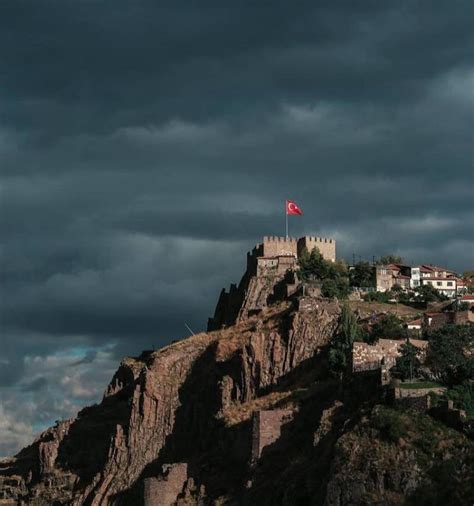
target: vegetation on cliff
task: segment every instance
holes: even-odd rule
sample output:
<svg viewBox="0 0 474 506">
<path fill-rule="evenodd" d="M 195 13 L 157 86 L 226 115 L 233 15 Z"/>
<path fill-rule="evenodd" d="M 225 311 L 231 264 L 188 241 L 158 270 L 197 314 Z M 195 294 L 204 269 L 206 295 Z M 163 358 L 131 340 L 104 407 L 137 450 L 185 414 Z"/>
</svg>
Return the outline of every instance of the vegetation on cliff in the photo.
<svg viewBox="0 0 474 506">
<path fill-rule="evenodd" d="M 375 342 L 380 338 L 404 338 L 403 319 L 391 313 L 392 305 L 337 300 L 348 296 L 349 276 L 345 264 L 327 262 L 316 249 L 302 254 L 297 275 L 305 282 L 320 284 L 322 297 L 285 292 L 284 288 L 294 288 L 295 276 L 277 275 L 248 282 L 245 298 L 232 301 L 232 313 L 240 316 L 213 331 L 195 335 L 155 351 L 144 351 L 139 357 L 124 359 L 109 385 L 100 404 L 83 409 L 76 418 L 56 424 L 16 456 L 0 463 L 0 500 L 44 506 L 72 504 L 102 506 L 144 503 L 144 482 L 161 474 L 163 464 L 182 463 L 189 472 L 174 503 L 178 505 L 302 505 L 351 506 L 371 504 L 437 504 L 437 493 L 446 504 L 467 504 L 473 488 L 467 481 L 472 468 L 473 443 L 463 434 L 435 421 L 427 415 L 383 404 L 388 398 L 380 382 L 380 370 L 356 378 L 348 373 L 353 341 Z M 435 378 L 449 387 L 446 396 L 456 401 L 457 406 L 472 409 L 472 328 L 451 327 L 429 334 L 428 366 Z M 259 410 L 285 410 L 290 414 L 278 431 L 278 437 L 268 444 L 257 458 L 253 458 L 254 413 Z M 406 344 L 396 368 L 402 377 L 413 378 L 419 370 L 418 351 Z M 403 307 L 401 313 L 413 318 L 414 308 Z"/>
<path fill-rule="evenodd" d="M 301 280 L 305 282 L 312 281 L 319 281 L 321 284 L 321 292 L 323 296 L 331 298 L 346 299 L 350 292 L 349 285 L 349 277 L 347 265 L 342 261 L 331 262 L 324 259 L 318 248 L 314 248 L 310 253 L 307 249 L 303 250 L 298 260 L 299 269 L 298 274 Z"/>
<path fill-rule="evenodd" d="M 328 486 L 329 490 L 338 491 L 340 501 L 327 502 L 327 504 L 378 504 L 397 505 L 401 504 L 442 505 L 469 505 L 474 495 L 474 484 L 472 479 L 474 452 L 474 444 L 459 432 L 451 429 L 424 414 L 382 406 L 376 406 L 361 419 L 354 429 L 341 437 L 336 446 L 333 475 Z"/>
</svg>

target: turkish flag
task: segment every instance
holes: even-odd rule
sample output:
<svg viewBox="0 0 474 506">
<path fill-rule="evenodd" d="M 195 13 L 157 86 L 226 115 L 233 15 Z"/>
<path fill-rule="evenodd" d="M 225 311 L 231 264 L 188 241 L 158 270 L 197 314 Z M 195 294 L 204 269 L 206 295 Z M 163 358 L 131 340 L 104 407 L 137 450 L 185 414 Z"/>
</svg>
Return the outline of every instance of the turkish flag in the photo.
<svg viewBox="0 0 474 506">
<path fill-rule="evenodd" d="M 286 214 L 289 215 L 303 215 L 303 211 L 299 208 L 297 204 L 290 200 L 286 200 Z"/>
</svg>

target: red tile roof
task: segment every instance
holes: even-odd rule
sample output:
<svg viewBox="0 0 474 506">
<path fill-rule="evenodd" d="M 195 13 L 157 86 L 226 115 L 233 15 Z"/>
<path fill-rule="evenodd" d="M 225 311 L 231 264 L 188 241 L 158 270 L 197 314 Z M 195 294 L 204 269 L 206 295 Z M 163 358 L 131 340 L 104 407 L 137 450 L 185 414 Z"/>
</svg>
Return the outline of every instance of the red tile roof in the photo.
<svg viewBox="0 0 474 506">
<path fill-rule="evenodd" d="M 420 266 L 420 271 L 425 272 L 431 272 L 438 271 L 445 272 L 455 274 L 455 271 L 446 268 L 433 265 L 423 264 L 421 265 Z"/>
</svg>

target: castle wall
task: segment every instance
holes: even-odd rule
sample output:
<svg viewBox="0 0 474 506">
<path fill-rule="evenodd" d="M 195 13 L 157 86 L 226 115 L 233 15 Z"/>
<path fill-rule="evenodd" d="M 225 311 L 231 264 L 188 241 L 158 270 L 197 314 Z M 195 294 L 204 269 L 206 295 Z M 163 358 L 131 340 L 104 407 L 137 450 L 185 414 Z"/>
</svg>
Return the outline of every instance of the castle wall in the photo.
<svg viewBox="0 0 474 506">
<path fill-rule="evenodd" d="M 297 261 L 295 257 L 291 256 L 280 256 L 276 257 L 261 257 L 257 259 L 257 275 L 261 276 L 267 274 L 271 272 L 279 276 L 285 275 L 286 272 L 290 269 L 295 269 L 297 265 Z"/>
<path fill-rule="evenodd" d="M 282 425 L 290 420 L 292 416 L 292 410 L 260 410 L 253 413 L 252 438 L 252 449 L 251 458 L 252 462 L 256 462 L 260 457 L 264 448 L 278 440 L 281 435 L 281 429 Z"/>
<path fill-rule="evenodd" d="M 297 256 L 297 238 L 291 238 L 272 236 L 265 236 L 263 243 L 263 256 L 268 257 L 290 255 Z"/>
<path fill-rule="evenodd" d="M 379 339 L 377 343 L 373 344 L 369 344 L 364 342 L 354 342 L 352 348 L 352 370 L 355 372 L 381 368 L 382 363 L 388 368 L 392 367 L 396 364 L 396 360 L 401 354 L 401 347 L 406 343 L 405 339 L 398 340 L 384 339 Z M 420 360 L 424 361 L 425 351 L 429 341 L 410 339 L 410 343 L 420 349 Z"/>
<path fill-rule="evenodd" d="M 252 250 L 252 251 L 247 253 L 247 271 L 248 275 L 255 275 L 257 271 L 257 262 L 258 258 L 263 256 L 263 244 L 257 244 Z"/>
<path fill-rule="evenodd" d="M 400 356 L 400 348 L 406 342 L 403 340 L 380 339 L 377 343 L 372 345 L 364 342 L 354 342 L 352 352 L 352 361 L 353 371 L 361 371 L 365 370 L 376 369 L 380 367 L 382 360 L 389 367 L 393 366 L 396 362 L 396 358 Z"/>
<path fill-rule="evenodd" d="M 256 245 L 253 250 L 247 253 L 247 268 L 238 286 L 232 284 L 229 291 L 222 291 L 215 309 L 214 316 L 208 319 L 208 331 L 213 331 L 232 324 L 248 317 L 250 312 L 256 309 L 260 310 L 268 305 L 268 297 L 274 298 L 276 294 L 275 288 L 280 290 L 283 279 L 289 271 L 294 271 L 298 269 L 297 261 L 298 255 L 305 247 L 309 249 L 318 248 L 326 260 L 335 261 L 336 255 L 335 240 L 307 236 L 299 239 L 274 236 L 266 236 L 262 243 Z M 299 286 L 290 287 L 288 294 L 293 294 Z M 256 282 L 254 278 L 261 278 Z"/>
<path fill-rule="evenodd" d="M 320 252 L 325 260 L 335 262 L 336 258 L 336 241 L 332 239 L 310 236 L 305 236 L 297 240 L 297 251 L 298 257 L 305 248 L 310 252 L 316 247 Z"/>
<path fill-rule="evenodd" d="M 163 466 L 163 476 L 144 479 L 144 506 L 171 506 L 176 503 L 177 497 L 182 492 L 187 479 L 187 463 L 176 463 Z"/>
</svg>

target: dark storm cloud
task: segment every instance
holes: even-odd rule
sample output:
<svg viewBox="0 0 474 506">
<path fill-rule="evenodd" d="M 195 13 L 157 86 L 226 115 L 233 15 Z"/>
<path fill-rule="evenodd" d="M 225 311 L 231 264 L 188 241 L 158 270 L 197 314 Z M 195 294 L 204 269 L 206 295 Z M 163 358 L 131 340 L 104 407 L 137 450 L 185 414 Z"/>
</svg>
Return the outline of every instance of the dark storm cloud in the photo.
<svg viewBox="0 0 474 506">
<path fill-rule="evenodd" d="M 233 2 L 231 7 L 217 2 L 109 2 L 86 0 L 5 1 L 0 2 L 0 166 L 2 173 L 1 214 L 2 346 L 0 352 L 0 453 L 13 451 L 27 442 L 34 430 L 97 399 L 121 356 L 186 336 L 185 322 L 196 332 L 204 328 L 222 286 L 239 279 L 245 264 L 245 251 L 264 235 L 281 234 L 284 224 L 281 203 L 289 197 L 299 201 L 306 215 L 290 222 L 294 235 L 309 233 L 336 237 L 341 258 L 398 253 L 411 261 L 440 263 L 459 270 L 472 267 L 474 81 L 473 2 L 437 2 Z"/>
<path fill-rule="evenodd" d="M 189 3 L 115 2 L 113 10 L 104 2 L 18 2 L 2 1 L 0 23 L 2 60 L 9 69 L 3 79 L 6 95 L 15 101 L 5 100 L 4 118 L 14 125 L 34 126 L 41 138 L 51 139 L 42 127 L 46 115 L 55 134 L 72 130 L 87 131 L 109 129 L 118 124 L 161 122 L 172 116 L 198 120 L 225 115 L 235 117 L 248 110 L 273 108 L 282 100 L 302 101 L 328 99 L 335 100 L 409 100 L 421 92 L 425 81 L 452 67 L 466 64 L 472 55 L 472 2 L 454 2 L 449 8 L 434 2 L 400 3 L 391 7 L 379 2 L 299 2 L 295 5 L 280 3 L 233 2 L 231 8 L 212 2 Z"/>
<path fill-rule="evenodd" d="M 47 386 L 48 382 L 48 380 L 44 377 L 39 377 L 34 380 L 22 385 L 19 389 L 23 392 L 36 392 L 43 389 Z"/>
</svg>

